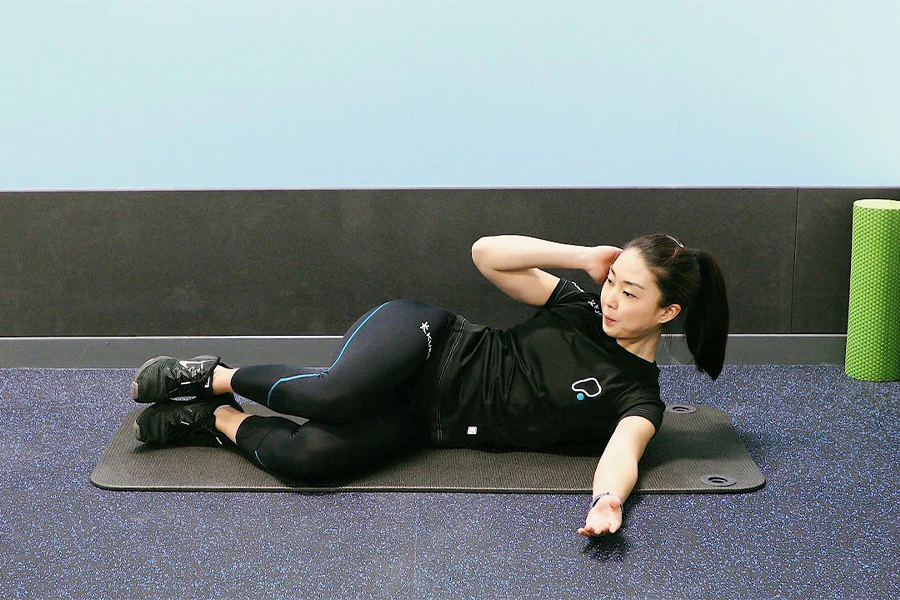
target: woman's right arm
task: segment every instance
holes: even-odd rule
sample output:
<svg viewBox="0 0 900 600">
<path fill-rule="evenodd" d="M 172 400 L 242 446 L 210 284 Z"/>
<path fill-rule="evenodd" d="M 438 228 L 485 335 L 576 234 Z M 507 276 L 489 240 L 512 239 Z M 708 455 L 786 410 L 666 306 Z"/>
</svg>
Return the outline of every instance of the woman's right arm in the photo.
<svg viewBox="0 0 900 600">
<path fill-rule="evenodd" d="M 589 510 L 584 527 L 577 530 L 581 535 L 591 536 L 615 532 L 622 526 L 622 506 L 635 486 L 638 476 L 638 464 L 648 444 L 656 430 L 654 424 L 643 416 L 632 415 L 626 417 L 619 422 L 597 465 L 592 486 L 594 497 L 601 496 L 594 506 Z"/>
<path fill-rule="evenodd" d="M 480 238 L 472 247 L 473 262 L 484 276 L 513 299 L 535 307 L 543 306 L 548 300 L 560 279 L 542 269 L 548 268 L 585 270 L 598 284 L 605 280 L 609 267 L 622 250 L 610 246 L 588 247 L 563 244 L 526 236 L 502 235 Z"/>
</svg>

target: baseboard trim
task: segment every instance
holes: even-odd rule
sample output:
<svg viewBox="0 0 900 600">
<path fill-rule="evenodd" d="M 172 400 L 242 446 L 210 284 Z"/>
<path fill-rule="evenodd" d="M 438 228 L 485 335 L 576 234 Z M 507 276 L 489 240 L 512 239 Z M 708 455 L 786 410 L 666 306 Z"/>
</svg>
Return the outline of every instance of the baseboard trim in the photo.
<svg viewBox="0 0 900 600">
<path fill-rule="evenodd" d="M 238 336 L 234 337 L 12 337 L 0 338 L 0 368 L 135 368 L 148 358 L 160 355 L 189 357 L 201 354 L 214 354 L 235 365 L 284 363 L 312 366 L 323 366 L 329 364 L 340 344 L 340 336 Z M 750 365 L 844 365 L 846 335 L 830 334 L 738 334 L 730 336 L 725 364 Z M 664 336 L 657 358 L 660 365 L 691 364 L 692 360 L 681 336 Z"/>
</svg>

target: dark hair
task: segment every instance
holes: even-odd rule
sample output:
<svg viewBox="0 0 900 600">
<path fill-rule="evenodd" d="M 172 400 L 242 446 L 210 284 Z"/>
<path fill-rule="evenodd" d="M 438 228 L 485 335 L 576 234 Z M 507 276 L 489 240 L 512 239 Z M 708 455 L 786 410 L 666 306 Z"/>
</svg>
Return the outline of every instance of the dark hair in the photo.
<svg viewBox="0 0 900 600">
<path fill-rule="evenodd" d="M 729 326 L 729 312 L 724 277 L 720 268 L 713 256 L 703 250 L 688 248 L 670 235 L 654 234 L 637 238 L 628 243 L 624 248 L 638 251 L 654 276 L 661 294 L 660 307 L 680 304 L 684 318 L 684 330 L 686 342 L 699 371 L 707 373 L 712 379 L 716 379 L 722 371 Z"/>
</svg>

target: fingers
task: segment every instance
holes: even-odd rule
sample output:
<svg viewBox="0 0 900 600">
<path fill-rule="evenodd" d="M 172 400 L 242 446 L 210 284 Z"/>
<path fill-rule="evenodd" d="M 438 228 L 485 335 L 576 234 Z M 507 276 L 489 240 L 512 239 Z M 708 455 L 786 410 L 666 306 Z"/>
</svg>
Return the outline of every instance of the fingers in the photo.
<svg viewBox="0 0 900 600">
<path fill-rule="evenodd" d="M 608 533 L 614 533 L 618 528 L 617 526 L 614 530 L 611 526 L 608 530 L 605 526 L 601 528 L 597 529 L 591 526 L 587 526 L 578 529 L 578 533 L 585 536 L 591 537 L 600 536 L 604 535 Z"/>
<path fill-rule="evenodd" d="M 607 532 L 603 530 L 597 531 L 593 529 L 589 528 L 585 529 L 586 528 L 579 528 L 578 533 L 584 536 L 591 537 L 598 537 L 606 534 Z"/>
<path fill-rule="evenodd" d="M 595 528 L 591 525 L 585 524 L 586 525 L 578 529 L 578 533 L 582 535 L 588 536 L 592 536 L 597 535 Z"/>
<path fill-rule="evenodd" d="M 589 518 L 583 527 L 578 529 L 579 534 L 587 536 L 599 536 L 616 533 L 621 527 L 622 523 L 622 517 L 614 514 L 602 519 L 594 518 Z"/>
<path fill-rule="evenodd" d="M 609 533 L 614 533 L 620 528 L 622 523 L 622 519 L 614 517 L 611 521 L 609 529 Z"/>
</svg>

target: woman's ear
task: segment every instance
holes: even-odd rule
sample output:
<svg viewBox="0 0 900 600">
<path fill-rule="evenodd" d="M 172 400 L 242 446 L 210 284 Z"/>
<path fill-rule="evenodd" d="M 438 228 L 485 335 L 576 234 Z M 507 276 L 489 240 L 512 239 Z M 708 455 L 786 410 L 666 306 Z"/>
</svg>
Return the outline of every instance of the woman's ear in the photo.
<svg viewBox="0 0 900 600">
<path fill-rule="evenodd" d="M 661 309 L 659 321 L 660 324 L 664 324 L 669 322 L 676 318 L 680 314 L 682 307 L 678 304 L 673 304 Z"/>
</svg>

